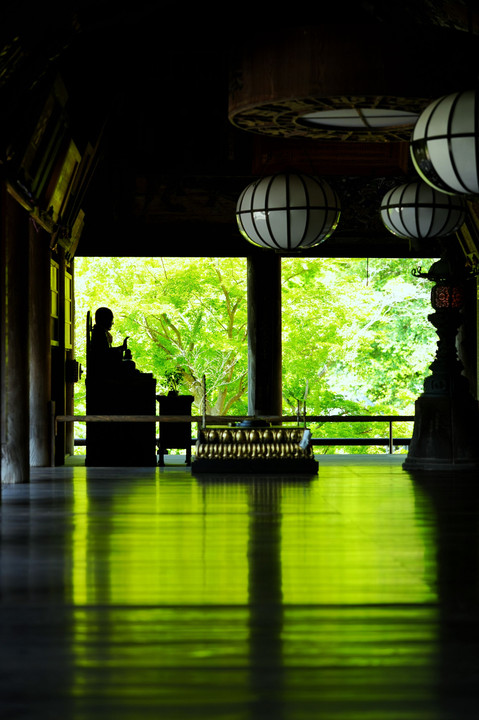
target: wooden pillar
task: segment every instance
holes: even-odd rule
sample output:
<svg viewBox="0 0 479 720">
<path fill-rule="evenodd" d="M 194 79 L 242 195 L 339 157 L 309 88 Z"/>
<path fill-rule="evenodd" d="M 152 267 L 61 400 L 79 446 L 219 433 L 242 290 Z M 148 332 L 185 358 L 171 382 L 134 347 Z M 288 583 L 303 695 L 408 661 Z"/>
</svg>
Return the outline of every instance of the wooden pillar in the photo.
<svg viewBox="0 0 479 720">
<path fill-rule="evenodd" d="M 463 366 L 463 373 L 469 382 L 469 389 L 473 397 L 477 400 L 479 399 L 478 384 L 479 356 L 479 279 L 476 277 L 467 278 L 465 285 L 465 305 L 462 312 L 462 324 L 458 331 L 457 342 L 457 349 L 460 360 Z"/>
<path fill-rule="evenodd" d="M 65 354 L 65 367 L 69 366 L 69 371 L 65 370 L 65 414 L 74 415 L 74 382 L 72 378 L 73 366 L 75 359 L 74 315 L 74 262 L 72 259 L 65 269 L 64 294 L 64 308 L 65 328 L 64 332 Z M 67 423 L 65 426 L 65 455 L 74 455 L 74 423 Z"/>
<path fill-rule="evenodd" d="M 56 261 L 58 265 L 58 329 L 51 347 L 51 397 L 55 405 L 56 415 L 63 415 L 66 411 L 66 384 L 65 363 L 66 359 L 65 338 L 65 257 L 63 248 L 59 247 L 56 254 Z M 66 447 L 66 432 L 65 423 L 59 423 L 55 439 L 54 465 L 63 465 L 65 461 Z"/>
<path fill-rule="evenodd" d="M 37 231 L 31 222 L 30 227 L 30 292 L 29 296 L 30 308 L 29 336 L 30 358 L 30 465 L 36 467 L 49 466 L 51 462 L 51 450 L 49 402 L 51 395 L 50 315 L 50 260 L 49 235 L 41 230 Z"/>
<path fill-rule="evenodd" d="M 4 186 L 1 191 L 0 206 L 1 211 L 0 230 L 2 288 L 1 299 L 1 459 L 2 483 L 14 483 L 29 482 L 29 351 L 28 333 L 29 319 L 28 315 L 29 297 L 28 287 L 29 273 L 29 218 L 27 213 L 8 193 Z"/>
<path fill-rule="evenodd" d="M 247 272 L 248 294 L 248 415 L 282 415 L 282 365 L 281 314 L 281 257 L 273 252 L 253 253 L 248 259 Z"/>
</svg>

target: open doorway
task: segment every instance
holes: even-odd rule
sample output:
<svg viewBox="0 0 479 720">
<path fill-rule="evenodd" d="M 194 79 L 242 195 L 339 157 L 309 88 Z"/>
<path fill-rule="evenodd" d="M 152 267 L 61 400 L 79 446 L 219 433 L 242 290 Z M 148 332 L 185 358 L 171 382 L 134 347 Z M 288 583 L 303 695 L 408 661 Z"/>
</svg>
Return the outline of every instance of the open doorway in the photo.
<svg viewBox="0 0 479 720">
<path fill-rule="evenodd" d="M 308 415 L 411 415 L 436 348 L 436 334 L 426 317 L 430 311 L 430 284 L 413 277 L 411 270 L 418 265 L 430 266 L 432 260 L 317 258 L 294 258 L 282 259 L 283 413 L 287 415 L 306 410 Z M 194 396 L 192 414 L 200 414 L 201 378 L 205 375 L 208 389 L 208 415 L 247 415 L 247 337 L 246 258 L 75 258 L 76 356 L 85 368 L 85 315 L 103 305 L 114 311 L 113 340 L 119 345 L 126 336 L 137 368 L 155 375 L 158 392 L 166 392 L 173 382 L 181 393 Z M 370 423 L 349 427 L 344 423 L 333 431 L 339 437 L 361 433 L 384 433 L 384 428 Z M 75 414 L 85 413 L 85 376 L 76 386 Z M 348 452 L 384 452 L 384 448 L 368 446 L 349 448 Z M 410 436 L 412 424 L 397 428 L 398 435 Z M 76 424 L 77 443 L 85 437 L 82 424 Z M 319 423 L 313 427 L 319 437 L 329 430 Z M 323 452 L 342 452 L 340 448 L 326 447 Z"/>
</svg>

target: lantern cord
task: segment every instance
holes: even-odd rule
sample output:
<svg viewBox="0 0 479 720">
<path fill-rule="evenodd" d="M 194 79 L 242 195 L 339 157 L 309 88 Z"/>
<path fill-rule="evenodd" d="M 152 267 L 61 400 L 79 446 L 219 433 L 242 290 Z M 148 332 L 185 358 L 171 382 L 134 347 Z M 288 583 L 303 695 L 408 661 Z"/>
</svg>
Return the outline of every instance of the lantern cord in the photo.
<svg viewBox="0 0 479 720">
<path fill-rule="evenodd" d="M 369 258 L 367 258 L 366 261 L 366 287 L 368 287 L 369 283 Z"/>
</svg>

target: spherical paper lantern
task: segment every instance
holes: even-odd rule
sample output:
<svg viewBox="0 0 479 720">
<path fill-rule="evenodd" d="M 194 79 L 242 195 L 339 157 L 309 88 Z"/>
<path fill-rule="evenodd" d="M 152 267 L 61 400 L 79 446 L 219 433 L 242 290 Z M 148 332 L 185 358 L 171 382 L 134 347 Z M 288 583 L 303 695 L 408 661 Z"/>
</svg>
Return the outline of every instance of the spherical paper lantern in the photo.
<svg viewBox="0 0 479 720">
<path fill-rule="evenodd" d="M 444 96 L 434 101 L 421 113 L 413 131 L 410 147 L 411 157 L 417 171 L 422 179 L 436 189 L 445 193 L 470 195 L 479 193 L 479 114 L 478 107 L 479 95 L 473 90 Z"/>
<path fill-rule="evenodd" d="M 405 184 L 392 189 L 382 199 L 380 211 L 382 220 L 386 228 L 395 235 L 402 238 L 415 239 L 423 239 L 445 237 L 452 234 L 460 228 L 464 222 L 466 212 L 464 199 L 459 196 L 451 196 L 438 191 L 423 182 Z"/>
<path fill-rule="evenodd" d="M 237 203 L 236 216 L 240 232 L 251 244 L 286 252 L 292 252 L 315 246 L 327 239 L 334 231 L 338 223 L 340 215 L 340 203 L 337 194 L 325 181 L 308 175 L 292 173 L 281 173 L 262 178 L 252 183 L 242 192 Z"/>
</svg>

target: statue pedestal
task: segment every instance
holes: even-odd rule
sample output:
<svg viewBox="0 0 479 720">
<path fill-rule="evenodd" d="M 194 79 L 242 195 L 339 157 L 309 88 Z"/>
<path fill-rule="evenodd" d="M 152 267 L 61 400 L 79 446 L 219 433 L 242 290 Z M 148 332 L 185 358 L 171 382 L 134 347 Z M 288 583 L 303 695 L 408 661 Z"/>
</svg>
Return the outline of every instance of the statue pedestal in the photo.
<svg viewBox="0 0 479 720">
<path fill-rule="evenodd" d="M 469 471 L 479 469 L 479 425 L 477 403 L 471 396 L 459 395 L 455 397 L 436 397 L 424 394 L 416 402 L 416 417 L 413 435 L 407 458 L 403 464 L 404 470 L 447 471 Z"/>
<path fill-rule="evenodd" d="M 111 421 L 109 422 L 87 422 L 86 466 L 126 466 L 151 467 L 156 466 L 156 422 Z M 124 415 L 134 415 L 156 416 L 155 396 L 156 380 L 151 373 L 143 373 L 136 371 L 131 376 L 127 375 L 121 379 L 106 379 L 97 383 L 87 381 L 87 414 L 111 416 Z"/>
</svg>

